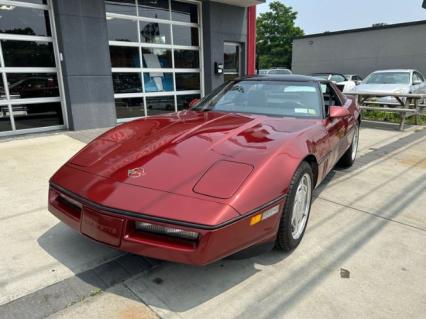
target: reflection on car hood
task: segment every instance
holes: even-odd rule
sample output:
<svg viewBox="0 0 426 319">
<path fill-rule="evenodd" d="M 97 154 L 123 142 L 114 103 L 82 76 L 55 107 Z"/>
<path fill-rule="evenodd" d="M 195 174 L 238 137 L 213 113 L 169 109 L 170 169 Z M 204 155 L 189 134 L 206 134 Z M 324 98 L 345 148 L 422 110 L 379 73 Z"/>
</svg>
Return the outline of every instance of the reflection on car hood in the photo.
<svg viewBox="0 0 426 319">
<path fill-rule="evenodd" d="M 113 179 L 119 182 L 180 194 L 190 195 L 194 186 L 204 173 L 216 162 L 222 160 L 248 164 L 256 168 L 266 161 L 270 155 L 278 150 L 290 134 L 304 130 L 314 125 L 319 120 L 309 119 L 275 118 L 264 116 L 248 115 L 229 113 L 187 111 L 174 114 L 143 119 L 124 124 L 108 132 L 90 144 L 72 159 L 68 165 L 93 174 Z"/>
</svg>

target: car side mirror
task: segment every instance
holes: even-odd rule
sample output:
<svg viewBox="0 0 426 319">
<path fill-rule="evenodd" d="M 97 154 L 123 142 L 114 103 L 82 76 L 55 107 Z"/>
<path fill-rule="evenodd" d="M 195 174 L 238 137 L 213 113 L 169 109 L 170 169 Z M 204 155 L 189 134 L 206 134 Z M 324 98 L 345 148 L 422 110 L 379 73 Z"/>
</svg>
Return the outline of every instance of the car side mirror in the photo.
<svg viewBox="0 0 426 319">
<path fill-rule="evenodd" d="M 413 81 L 413 85 L 419 85 L 423 83 L 422 81 L 416 80 L 417 81 Z"/>
<path fill-rule="evenodd" d="M 348 109 L 344 107 L 340 106 L 331 106 L 329 110 L 329 117 L 332 118 L 340 118 L 345 117 L 350 115 L 350 113 Z"/>
<path fill-rule="evenodd" d="M 190 109 L 196 106 L 197 106 L 200 101 L 200 99 L 196 98 L 194 99 L 189 103 L 189 107 Z"/>
</svg>

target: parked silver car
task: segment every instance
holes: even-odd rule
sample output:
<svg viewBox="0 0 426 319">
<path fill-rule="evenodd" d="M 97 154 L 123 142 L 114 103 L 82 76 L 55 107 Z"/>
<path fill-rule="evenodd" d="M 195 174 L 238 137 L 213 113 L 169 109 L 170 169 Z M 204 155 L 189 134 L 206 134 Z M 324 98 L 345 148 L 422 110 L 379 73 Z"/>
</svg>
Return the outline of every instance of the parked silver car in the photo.
<svg viewBox="0 0 426 319">
<path fill-rule="evenodd" d="M 279 68 L 263 69 L 259 70 L 259 75 L 285 75 L 292 74 L 292 71 L 286 68 L 282 68 L 278 67 Z"/>
<path fill-rule="evenodd" d="M 372 73 L 359 85 L 353 89 L 354 92 L 371 93 L 407 94 L 413 93 L 422 94 L 426 94 L 426 83 L 423 76 L 419 71 L 410 69 L 396 69 L 392 70 L 386 70 L 376 71 Z M 375 99 L 375 101 L 384 104 L 398 104 L 398 101 L 393 97 L 392 96 Z"/>
</svg>

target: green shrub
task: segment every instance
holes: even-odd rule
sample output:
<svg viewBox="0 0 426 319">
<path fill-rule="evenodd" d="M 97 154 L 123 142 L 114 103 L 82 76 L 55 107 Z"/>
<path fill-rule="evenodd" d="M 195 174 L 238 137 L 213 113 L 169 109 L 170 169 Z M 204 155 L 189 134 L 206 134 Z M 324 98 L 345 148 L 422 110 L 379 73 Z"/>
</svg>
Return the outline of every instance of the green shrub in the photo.
<svg viewBox="0 0 426 319">
<path fill-rule="evenodd" d="M 370 120 L 387 122 L 394 123 L 400 123 L 401 119 L 401 117 L 399 113 L 390 112 L 386 112 L 374 110 L 363 110 L 362 113 L 363 119 Z M 426 114 L 424 114 L 419 116 L 419 125 L 426 125 Z M 413 125 L 415 124 L 415 116 L 411 116 L 406 119 L 406 124 Z"/>
</svg>

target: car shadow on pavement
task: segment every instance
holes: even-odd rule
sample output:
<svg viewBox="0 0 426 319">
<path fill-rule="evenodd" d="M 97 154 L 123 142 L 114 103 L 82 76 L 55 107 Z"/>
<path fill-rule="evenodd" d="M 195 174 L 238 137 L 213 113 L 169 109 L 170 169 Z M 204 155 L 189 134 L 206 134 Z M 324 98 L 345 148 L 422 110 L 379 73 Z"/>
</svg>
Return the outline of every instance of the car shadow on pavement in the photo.
<svg viewBox="0 0 426 319">
<path fill-rule="evenodd" d="M 118 284 L 122 284 L 127 288 L 126 293 L 121 294 L 114 290 L 114 294 L 153 306 L 154 302 L 147 302 L 142 295 L 152 288 L 147 287 L 142 294 L 140 281 L 145 282 L 149 281 L 158 290 L 162 290 L 166 293 L 176 294 L 180 296 L 178 303 L 168 305 L 178 311 L 183 311 L 204 303 L 239 285 L 258 273 L 264 267 L 271 266 L 286 259 L 290 254 L 277 251 L 269 247 L 263 246 L 256 250 L 249 249 L 225 259 L 203 267 L 199 267 L 172 263 L 119 252 L 102 244 L 93 241 L 83 236 L 62 223 L 58 223 L 41 236 L 38 240 L 39 245 L 48 253 L 66 267 L 77 274 L 73 276 L 14 302 L 10 306 L 9 312 L 20 309 L 19 316 L 23 315 L 22 310 L 25 304 L 39 304 L 37 316 L 30 312 L 28 318 L 44 318 L 86 298 L 94 296 L 102 291 L 106 291 Z M 81 261 L 86 260 L 88 254 L 99 254 L 99 250 L 104 252 L 104 262 L 100 259 L 92 260 L 90 265 Z M 203 282 L 203 293 L 196 291 L 201 287 L 197 285 L 199 281 Z M 186 282 L 187 287 L 172 285 L 178 283 Z M 161 274 L 170 271 L 167 278 Z M 82 268 L 91 269 L 79 272 Z"/>
</svg>

